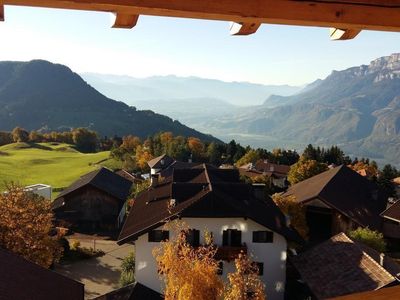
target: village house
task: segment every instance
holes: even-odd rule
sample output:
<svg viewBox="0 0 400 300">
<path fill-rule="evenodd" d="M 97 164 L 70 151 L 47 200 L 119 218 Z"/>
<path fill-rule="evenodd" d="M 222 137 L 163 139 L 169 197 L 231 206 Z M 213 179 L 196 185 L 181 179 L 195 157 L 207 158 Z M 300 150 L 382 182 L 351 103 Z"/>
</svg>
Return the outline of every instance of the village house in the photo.
<svg viewBox="0 0 400 300">
<path fill-rule="evenodd" d="M 140 175 L 136 175 L 129 172 L 123 169 L 113 171 L 118 175 L 121 176 L 130 181 L 134 184 L 139 184 L 143 182 L 144 180 Z"/>
<path fill-rule="evenodd" d="M 400 200 L 399 200 L 394 203 L 389 205 L 387 209 L 380 214 L 383 218 L 383 226 L 382 231 L 385 237 L 386 238 L 390 240 L 394 240 L 395 244 L 397 242 L 398 244 L 398 239 L 400 239 Z"/>
<path fill-rule="evenodd" d="M 339 296 L 362 292 L 379 290 L 399 284 L 400 277 L 400 266 L 393 260 L 389 257 L 363 244 L 353 240 L 343 233 L 339 233 L 328 240 L 296 256 L 290 258 L 290 261 L 294 266 L 300 275 L 299 282 L 304 282 L 309 289 L 311 299 L 328 299 Z M 365 299 L 363 298 L 350 298 L 351 299 Z"/>
<path fill-rule="evenodd" d="M 297 202 L 301 203 L 306 206 L 306 216 L 309 229 L 309 236 L 311 241 L 321 241 L 341 232 L 347 232 L 358 227 L 368 227 L 373 230 L 381 230 L 382 224 L 382 220 L 380 213 L 385 209 L 387 200 L 384 193 L 381 192 L 377 185 L 346 166 L 342 165 L 329 170 L 291 186 L 282 196 L 294 196 Z"/>
<path fill-rule="evenodd" d="M 84 300 L 84 285 L 81 283 L 61 275 L 55 272 L 40 266 L 4 249 L 0 248 L 0 299 L 9 300 L 13 299 L 18 300 L 80 300 Z"/>
<path fill-rule="evenodd" d="M 261 278 L 266 285 L 267 299 L 278 300 L 284 298 L 287 240 L 302 242 L 300 236 L 288 225 L 285 217 L 271 199 L 258 198 L 251 185 L 240 182 L 238 170 L 220 169 L 205 164 L 190 169 L 174 169 L 171 176 L 152 185 L 149 190 L 142 193 L 137 197 L 119 236 L 119 244 L 135 242 L 135 278 L 139 283 L 160 293 L 162 292 L 162 282 L 158 275 L 156 262 L 151 250 L 158 245 L 160 241 L 171 238 L 173 233 L 164 225 L 169 220 L 174 220 L 178 219 L 186 224 L 190 230 L 187 239 L 194 247 L 204 243 L 204 234 L 206 230 L 212 234 L 214 242 L 218 248 L 216 259 L 224 261 L 221 267 L 221 275 L 226 277 L 227 273 L 234 271 L 233 260 L 241 251 L 250 254 L 258 265 Z"/>
<path fill-rule="evenodd" d="M 349 295 L 332 298 L 329 300 L 361 300 L 359 299 L 366 300 L 396 300 L 400 299 L 400 286 L 393 286 L 395 287 L 390 287 L 382 289 L 371 291 L 359 293 L 351 294 Z"/>
<path fill-rule="evenodd" d="M 46 199 L 50 200 L 52 196 L 52 188 L 50 185 L 44 184 L 33 184 L 35 185 L 31 185 L 24 187 L 24 191 L 33 193 Z"/>
<path fill-rule="evenodd" d="M 57 220 L 69 224 L 74 228 L 78 230 L 104 230 L 108 231 L 117 230 L 123 222 L 126 211 L 126 201 L 130 193 L 132 182 L 104 167 L 84 175 L 59 194 L 52 204 L 52 207 Z"/>
<path fill-rule="evenodd" d="M 162 295 L 147 287 L 137 282 L 136 282 L 115 290 L 108 293 L 92 299 L 93 300 L 160 300 L 165 298 Z"/>
<path fill-rule="evenodd" d="M 250 163 L 243 165 L 238 168 L 241 175 L 246 176 L 252 178 L 262 176 L 264 176 L 269 179 L 271 184 L 282 189 L 288 186 L 287 176 L 291 166 L 276 164 L 272 163 L 267 160 L 259 160 L 254 164 Z"/>
</svg>

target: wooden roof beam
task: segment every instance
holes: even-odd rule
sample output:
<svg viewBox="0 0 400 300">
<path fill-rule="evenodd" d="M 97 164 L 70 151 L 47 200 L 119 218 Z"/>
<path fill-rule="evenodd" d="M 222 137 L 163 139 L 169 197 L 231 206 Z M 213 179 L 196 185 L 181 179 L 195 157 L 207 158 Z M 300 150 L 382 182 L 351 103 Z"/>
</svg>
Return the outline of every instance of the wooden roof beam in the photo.
<svg viewBox="0 0 400 300">
<path fill-rule="evenodd" d="M 355 38 L 361 31 L 362 30 L 356 29 L 345 29 L 331 28 L 330 31 L 330 36 L 331 40 L 347 40 Z"/>
<path fill-rule="evenodd" d="M 233 35 L 249 35 L 254 33 L 257 31 L 261 24 L 259 23 L 241 23 L 231 22 L 230 27 L 230 34 Z"/>
<path fill-rule="evenodd" d="M 4 21 L 4 5 L 0 4 L 0 21 Z"/>
<path fill-rule="evenodd" d="M 262 24 L 260 23 L 327 27 L 340 28 L 338 29 L 356 28 L 360 30 L 400 31 L 400 0 L 275 0 L 171 0 L 167 1 L 163 0 L 0 0 L 1 4 L 56 8 L 101 11 L 127 15 L 147 15 L 190 18 L 231 21 L 244 24 Z"/>
<path fill-rule="evenodd" d="M 115 20 L 113 25 L 112 28 L 119 28 L 130 29 L 136 26 L 139 16 L 137 15 L 133 15 L 120 13 L 116 13 L 115 16 Z"/>
</svg>

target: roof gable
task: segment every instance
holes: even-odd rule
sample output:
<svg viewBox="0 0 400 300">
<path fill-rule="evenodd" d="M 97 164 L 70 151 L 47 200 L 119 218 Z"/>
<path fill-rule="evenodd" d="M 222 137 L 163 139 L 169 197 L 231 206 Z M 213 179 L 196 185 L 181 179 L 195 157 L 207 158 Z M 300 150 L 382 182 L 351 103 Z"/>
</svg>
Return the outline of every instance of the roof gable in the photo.
<svg viewBox="0 0 400 300">
<path fill-rule="evenodd" d="M 69 194 L 87 185 L 90 185 L 102 191 L 107 193 L 116 198 L 122 201 L 125 201 L 129 195 L 132 182 L 121 176 L 103 167 L 99 169 L 84 175 L 73 183 L 67 188 L 62 192 L 59 195 L 56 200 Z"/>
<path fill-rule="evenodd" d="M 380 258 L 380 253 L 371 248 L 359 243 L 353 241 L 345 233 L 341 233 L 299 255 L 292 258 L 291 260 L 303 279 L 317 298 L 322 299 L 334 297 L 359 292 L 379 289 L 397 281 L 396 274 L 400 272 L 400 267 L 388 257 L 384 259 L 388 261 L 386 266 L 381 266 L 377 260 Z"/>
<path fill-rule="evenodd" d="M 362 226 L 368 226 L 373 229 L 379 229 L 381 225 L 381 219 L 379 215 L 383 210 L 385 206 L 386 200 L 376 184 L 358 174 L 358 173 L 343 165 L 317 175 L 294 185 L 283 195 L 286 196 L 294 195 L 298 202 L 307 203 L 315 199 L 322 200 L 325 204 L 341 213 Z"/>
<path fill-rule="evenodd" d="M 398 200 L 384 211 L 380 215 L 384 217 L 393 220 L 395 220 L 400 223 L 400 200 Z"/>
<path fill-rule="evenodd" d="M 250 185 L 240 182 L 237 170 L 230 170 L 210 169 L 205 164 L 202 169 L 198 169 L 184 170 L 174 170 L 174 175 L 163 182 L 138 196 L 120 233 L 119 243 L 123 243 L 131 239 L 135 239 L 152 228 L 157 227 L 164 223 L 167 219 L 179 216 L 194 217 L 246 217 L 290 239 L 300 241 L 302 240 L 297 233 L 286 225 L 285 217 L 275 205 L 271 199 L 259 200 L 254 197 Z M 174 207 L 169 207 L 170 199 L 175 199 Z M 182 182 L 175 182 L 177 178 Z"/>
</svg>

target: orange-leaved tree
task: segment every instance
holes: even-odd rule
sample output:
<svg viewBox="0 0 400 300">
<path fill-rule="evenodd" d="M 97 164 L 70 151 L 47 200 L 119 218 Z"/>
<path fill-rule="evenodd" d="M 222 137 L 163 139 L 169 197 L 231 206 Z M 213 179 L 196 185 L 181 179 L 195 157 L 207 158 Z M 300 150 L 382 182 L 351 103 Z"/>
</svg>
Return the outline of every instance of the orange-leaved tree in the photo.
<svg viewBox="0 0 400 300">
<path fill-rule="evenodd" d="M 171 222 L 167 225 L 172 228 L 174 233 L 171 239 L 160 243 L 160 246 L 152 250 L 158 265 L 158 271 L 165 284 L 164 294 L 166 300 L 179 300 L 183 299 L 212 300 L 223 299 L 234 300 L 254 299 L 258 300 L 265 299 L 265 287 L 258 275 L 258 267 L 243 253 L 235 260 L 236 272 L 228 274 L 228 282 L 224 284 L 218 273 L 220 262 L 214 258 L 217 251 L 216 247 L 212 241 L 212 235 L 206 231 L 204 236 L 205 244 L 198 247 L 193 247 L 186 241 L 186 237 L 188 230 L 186 225 L 181 222 Z"/>
<path fill-rule="evenodd" d="M 194 248 L 189 245 L 186 240 L 186 235 L 187 229 L 184 224 L 175 223 L 174 226 L 173 232 L 175 233 L 174 238 L 161 242 L 159 247 L 154 249 L 153 253 L 156 259 L 160 276 L 164 279 L 165 285 L 164 295 L 166 300 L 201 299 L 217 300 L 222 296 L 223 288 L 223 282 L 217 274 L 218 268 L 218 263 L 214 258 L 216 250 L 210 242 L 206 245 Z"/>
<path fill-rule="evenodd" d="M 0 194 L 0 247 L 20 255 L 27 259 L 36 263 L 44 267 L 48 267 L 60 258 L 62 250 L 56 238 L 50 236 L 50 231 L 52 227 L 52 221 L 53 215 L 50 204 L 50 201 L 36 195 L 24 191 L 21 187 L 12 184 L 7 187 L 7 192 Z"/>
<path fill-rule="evenodd" d="M 224 295 L 224 300 L 246 300 L 250 299 L 255 300 L 262 300 L 266 299 L 265 286 L 261 280 L 258 274 L 258 267 L 255 263 L 250 260 L 248 256 L 241 252 L 235 260 L 235 264 L 236 272 L 228 274 L 228 282 L 226 285 Z"/>
</svg>

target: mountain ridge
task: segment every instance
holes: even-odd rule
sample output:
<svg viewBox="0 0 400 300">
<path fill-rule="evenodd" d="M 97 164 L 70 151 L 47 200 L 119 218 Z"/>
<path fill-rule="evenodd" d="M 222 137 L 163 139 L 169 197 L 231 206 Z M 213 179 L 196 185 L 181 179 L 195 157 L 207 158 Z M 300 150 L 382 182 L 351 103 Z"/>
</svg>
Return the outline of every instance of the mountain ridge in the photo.
<svg viewBox="0 0 400 300">
<path fill-rule="evenodd" d="M 103 95 L 84 81 L 81 77 L 66 66 L 58 64 L 54 64 L 44 60 L 34 60 L 27 62 L 0 61 L 0 130 L 10 130 L 18 125 L 30 130 L 62 130 L 75 127 L 86 127 L 97 131 L 102 135 L 108 136 L 133 134 L 143 138 L 161 131 L 170 131 L 177 135 L 192 136 L 211 141 L 219 141 L 215 138 L 199 132 L 182 124 L 178 121 L 148 110 L 141 111 L 122 102 L 113 100 Z"/>
</svg>

